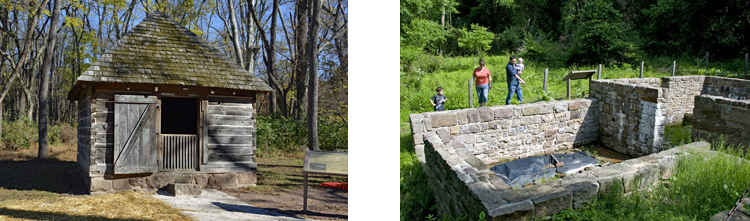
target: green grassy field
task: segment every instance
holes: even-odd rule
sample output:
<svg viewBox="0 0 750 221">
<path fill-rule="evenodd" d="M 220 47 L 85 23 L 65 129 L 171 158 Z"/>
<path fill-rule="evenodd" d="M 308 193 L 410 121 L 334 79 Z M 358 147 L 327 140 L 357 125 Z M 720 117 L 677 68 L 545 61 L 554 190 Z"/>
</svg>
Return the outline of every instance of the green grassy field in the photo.
<svg viewBox="0 0 750 221">
<path fill-rule="evenodd" d="M 446 110 L 468 108 L 468 81 L 471 77 L 475 59 L 471 57 L 444 58 L 433 56 L 427 57 L 417 71 L 401 72 L 400 101 L 401 106 L 400 117 L 401 220 L 425 220 L 438 214 L 434 206 L 434 199 L 426 182 L 426 176 L 422 170 L 413 149 L 413 142 L 408 114 L 419 113 L 433 111 L 428 99 L 435 94 L 434 89 L 438 86 L 444 87 L 444 94 L 450 98 L 446 103 Z M 698 68 L 695 58 L 654 58 L 645 60 L 644 77 L 658 77 L 671 76 L 672 61 L 677 60 L 678 67 L 676 75 L 695 75 L 699 74 L 729 77 L 741 77 L 744 73 L 744 58 L 724 63 L 712 63 L 707 71 L 702 64 Z M 525 70 L 522 76 L 527 84 L 523 85 L 524 103 L 543 101 L 543 75 L 546 64 L 535 63 L 532 59 L 524 59 Z M 504 69 L 509 55 L 485 57 L 486 65 L 493 74 L 493 87 L 489 95 L 489 106 L 503 105 L 507 94 Z M 549 67 L 548 76 L 548 97 L 558 100 L 566 99 L 566 82 L 562 81 L 563 77 L 573 70 L 595 70 L 597 66 Z M 640 63 L 631 65 L 613 66 L 603 65 L 602 79 L 638 78 Z M 674 216 L 661 216 L 679 219 L 706 219 L 705 215 L 719 208 L 708 208 L 699 213 L 681 213 L 686 210 L 676 211 L 664 207 L 655 212 L 662 215 L 674 213 Z M 687 142 L 690 135 L 689 126 L 678 126 L 667 129 L 667 137 L 675 144 Z M 571 98 L 588 97 L 588 80 L 578 80 L 571 83 Z M 589 207 L 597 214 L 608 208 L 612 208 L 612 204 L 603 203 L 606 207 Z M 583 219 L 582 213 L 568 212 L 569 220 Z M 635 202 L 630 199 L 617 201 L 619 206 L 628 205 Z M 631 216 L 630 220 L 642 218 Z M 693 172 L 714 172 L 705 170 Z M 653 200 L 662 200 L 655 198 L 647 198 Z M 699 188 L 709 188 L 707 185 Z M 718 205 L 706 203 L 705 205 Z"/>
</svg>

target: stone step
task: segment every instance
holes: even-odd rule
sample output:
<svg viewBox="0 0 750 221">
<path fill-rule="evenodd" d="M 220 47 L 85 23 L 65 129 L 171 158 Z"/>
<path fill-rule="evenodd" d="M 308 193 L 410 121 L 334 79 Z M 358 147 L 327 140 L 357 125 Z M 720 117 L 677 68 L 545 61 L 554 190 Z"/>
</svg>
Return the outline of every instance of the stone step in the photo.
<svg viewBox="0 0 750 221">
<path fill-rule="evenodd" d="M 176 183 L 169 183 L 167 186 L 167 191 L 171 194 L 175 196 L 180 196 L 184 195 L 191 196 L 197 196 L 201 195 L 202 191 L 201 186 L 196 184 Z"/>
</svg>

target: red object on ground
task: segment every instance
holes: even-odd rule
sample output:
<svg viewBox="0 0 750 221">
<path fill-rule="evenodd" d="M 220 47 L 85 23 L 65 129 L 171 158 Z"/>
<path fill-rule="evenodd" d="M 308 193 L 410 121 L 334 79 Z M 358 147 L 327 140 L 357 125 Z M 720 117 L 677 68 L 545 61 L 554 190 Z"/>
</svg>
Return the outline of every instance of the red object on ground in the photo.
<svg viewBox="0 0 750 221">
<path fill-rule="evenodd" d="M 335 182 L 324 182 L 319 185 L 326 187 L 335 188 L 344 190 L 348 190 L 348 183 L 346 182 L 339 183 Z"/>
</svg>

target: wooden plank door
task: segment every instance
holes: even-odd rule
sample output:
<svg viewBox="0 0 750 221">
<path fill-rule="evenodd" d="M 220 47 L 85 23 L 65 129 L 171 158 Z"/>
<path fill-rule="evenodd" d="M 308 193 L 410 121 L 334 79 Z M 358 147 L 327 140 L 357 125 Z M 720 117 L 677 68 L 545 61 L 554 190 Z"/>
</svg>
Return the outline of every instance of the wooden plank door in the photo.
<svg viewBox="0 0 750 221">
<path fill-rule="evenodd" d="M 157 153 L 158 138 L 157 123 L 157 96 L 135 95 L 115 95 L 115 127 L 114 174 L 123 174 L 146 173 L 158 172 Z"/>
</svg>

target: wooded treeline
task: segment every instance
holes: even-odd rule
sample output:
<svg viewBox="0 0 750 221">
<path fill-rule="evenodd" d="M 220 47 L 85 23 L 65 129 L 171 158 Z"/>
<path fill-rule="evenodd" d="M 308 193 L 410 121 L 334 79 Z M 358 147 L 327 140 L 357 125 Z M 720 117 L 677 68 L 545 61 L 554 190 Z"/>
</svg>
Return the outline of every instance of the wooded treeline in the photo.
<svg viewBox="0 0 750 221">
<path fill-rule="evenodd" d="M 347 122 L 348 46 L 348 0 L 340 0 L 109 0 L 0 0 L 0 108 L 2 120 L 6 122 L 26 118 L 39 122 L 62 122 L 74 124 L 77 119 L 75 104 L 66 99 L 68 91 L 75 83 L 75 79 L 142 19 L 147 11 L 163 11 L 240 64 L 247 70 L 264 80 L 275 90 L 267 96 L 259 95 L 256 107 L 260 116 L 276 115 L 305 121 L 308 116 L 308 89 L 314 79 L 307 76 L 319 76 L 319 105 L 317 113 L 322 120 Z M 318 31 L 312 31 L 315 15 L 320 18 Z M 43 123 L 40 127 L 40 141 L 43 133 Z M 42 104 L 46 100 L 48 105 L 47 112 Z"/>
<path fill-rule="evenodd" d="M 709 50 L 716 59 L 724 58 L 735 59 L 750 51 L 750 2 L 743 0 L 615 0 L 407 0 L 401 0 L 401 60 L 403 65 L 408 66 L 421 54 L 452 56 L 475 54 L 482 56 L 485 51 L 495 54 L 524 52 L 526 56 L 552 64 L 561 65 L 633 62 L 644 56 L 666 56 L 670 57 L 687 56 L 699 57 Z"/>
</svg>

